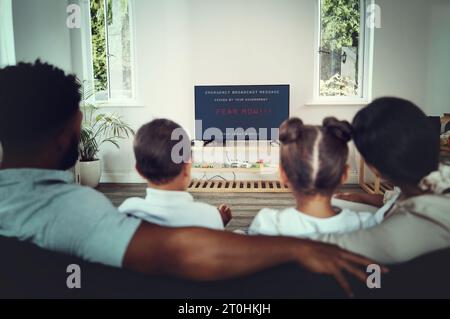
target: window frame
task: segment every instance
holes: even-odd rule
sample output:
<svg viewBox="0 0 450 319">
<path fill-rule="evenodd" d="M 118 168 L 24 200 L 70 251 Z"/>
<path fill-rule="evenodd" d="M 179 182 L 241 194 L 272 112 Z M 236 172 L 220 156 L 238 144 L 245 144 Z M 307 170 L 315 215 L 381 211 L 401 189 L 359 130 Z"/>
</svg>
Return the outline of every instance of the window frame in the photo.
<svg viewBox="0 0 450 319">
<path fill-rule="evenodd" d="M 132 98 L 128 99 L 109 99 L 105 101 L 99 101 L 92 97 L 89 102 L 100 107 L 107 107 L 112 108 L 119 107 L 144 107 L 140 102 L 137 81 L 137 69 L 136 64 L 137 58 L 136 51 L 136 34 L 135 11 L 135 0 L 128 0 L 128 2 L 130 13 L 130 31 L 131 53 L 132 85 Z M 91 25 L 90 4 L 90 0 L 80 0 L 81 11 L 83 16 L 82 23 L 81 32 L 83 71 L 83 82 L 94 83 L 93 59 L 92 54 L 92 42 Z M 108 51 L 108 35 L 106 32 L 106 45 Z M 107 66 L 109 69 L 109 59 L 107 59 Z M 110 82 L 108 70 L 108 84 Z"/>
<path fill-rule="evenodd" d="M 307 105 L 367 105 L 372 99 L 372 85 L 373 63 L 374 33 L 374 28 L 367 27 L 367 10 L 369 6 L 375 4 L 375 0 L 361 0 L 361 12 L 360 23 L 361 27 L 360 36 L 362 40 L 359 50 L 359 69 L 358 80 L 360 84 L 359 92 L 359 96 L 350 97 L 346 96 L 320 96 L 320 55 L 319 51 L 321 46 L 321 10 L 322 0 L 315 0 L 316 7 L 315 9 L 316 15 L 314 53 L 314 73 L 313 96 L 313 102 Z"/>
</svg>

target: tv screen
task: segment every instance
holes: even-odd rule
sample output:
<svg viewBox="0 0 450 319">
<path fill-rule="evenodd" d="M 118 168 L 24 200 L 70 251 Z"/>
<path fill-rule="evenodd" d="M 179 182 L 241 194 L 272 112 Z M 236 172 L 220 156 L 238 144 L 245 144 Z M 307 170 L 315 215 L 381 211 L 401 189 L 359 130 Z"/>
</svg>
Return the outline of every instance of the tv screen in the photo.
<svg viewBox="0 0 450 319">
<path fill-rule="evenodd" d="M 246 85 L 242 86 L 195 86 L 195 108 L 196 130 L 196 139 L 205 141 L 214 140 L 274 140 L 278 139 L 278 128 L 285 120 L 289 118 L 289 97 L 290 89 L 289 85 Z"/>
</svg>

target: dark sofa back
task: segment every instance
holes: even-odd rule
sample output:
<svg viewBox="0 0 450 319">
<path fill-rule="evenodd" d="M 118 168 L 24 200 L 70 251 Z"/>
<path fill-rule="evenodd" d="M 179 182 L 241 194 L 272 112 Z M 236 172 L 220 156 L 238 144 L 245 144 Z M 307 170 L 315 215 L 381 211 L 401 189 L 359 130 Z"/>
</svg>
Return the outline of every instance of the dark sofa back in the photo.
<svg viewBox="0 0 450 319">
<path fill-rule="evenodd" d="M 194 282 L 176 278 L 145 276 L 128 271 L 85 262 L 77 258 L 43 250 L 33 245 L 15 240 L 0 237 L 0 251 L 2 258 L 0 265 L 0 298 L 159 298 L 179 298 L 183 299 L 200 298 L 316 298 L 345 297 L 333 278 L 312 274 L 295 265 L 284 265 L 249 276 L 232 280 L 204 283 Z M 70 264 L 78 264 L 81 269 L 81 289 L 71 290 L 67 288 L 66 281 L 69 274 L 65 273 Z"/>
</svg>

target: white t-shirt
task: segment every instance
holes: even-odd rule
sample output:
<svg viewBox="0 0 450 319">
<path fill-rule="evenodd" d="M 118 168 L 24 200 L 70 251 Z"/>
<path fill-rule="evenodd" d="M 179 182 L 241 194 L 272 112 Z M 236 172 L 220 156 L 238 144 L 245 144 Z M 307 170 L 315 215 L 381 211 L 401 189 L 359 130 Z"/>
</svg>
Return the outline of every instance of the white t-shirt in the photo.
<svg viewBox="0 0 450 319">
<path fill-rule="evenodd" d="M 116 267 L 122 267 L 123 259 L 131 240 L 141 223 L 139 219 L 128 217 L 119 213 L 109 200 L 102 194 L 90 188 L 75 185 L 72 173 L 54 170 L 32 169 L 7 169 L 0 171 L 0 236 L 19 239 L 21 241 L 30 242 L 44 249 L 76 256 L 88 261 Z"/>
<path fill-rule="evenodd" d="M 347 209 L 343 209 L 340 213 L 335 216 L 327 218 L 320 218 L 308 215 L 299 211 L 294 208 L 289 208 L 281 211 L 269 209 L 264 209 L 260 211 L 253 221 L 249 229 L 249 234 L 254 235 L 258 234 L 262 235 L 298 237 L 314 239 L 322 234 L 342 234 L 372 227 L 378 224 L 374 214 L 367 212 L 357 212 Z"/>
<path fill-rule="evenodd" d="M 200 227 L 221 230 L 225 229 L 218 208 L 208 204 L 194 201 L 192 195 L 187 192 L 159 190 L 148 188 L 146 198 L 132 198 L 128 199 L 119 207 L 119 211 L 130 216 L 133 216 L 151 223 L 169 227 Z"/>
</svg>

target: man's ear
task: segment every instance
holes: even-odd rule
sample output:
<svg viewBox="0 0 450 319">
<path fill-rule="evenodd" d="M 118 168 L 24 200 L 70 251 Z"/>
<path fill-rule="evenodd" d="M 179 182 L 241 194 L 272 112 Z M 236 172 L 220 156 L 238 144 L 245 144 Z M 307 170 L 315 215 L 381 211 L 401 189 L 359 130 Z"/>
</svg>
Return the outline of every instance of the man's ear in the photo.
<svg viewBox="0 0 450 319">
<path fill-rule="evenodd" d="M 135 169 L 138 174 L 143 178 L 146 179 L 144 175 L 143 176 L 142 171 L 138 163 L 136 161 L 135 165 Z"/>
<path fill-rule="evenodd" d="M 190 162 L 183 164 L 183 168 L 182 172 L 184 176 L 189 177 L 191 176 L 192 163 Z"/>
<path fill-rule="evenodd" d="M 346 164 L 344 168 L 344 170 L 343 174 L 341 178 L 341 184 L 343 184 L 347 182 L 349 177 L 349 165 Z"/>
<path fill-rule="evenodd" d="M 57 148 L 64 151 L 70 146 L 73 141 L 75 135 L 78 140 L 81 134 L 81 125 L 83 117 L 81 111 L 78 111 L 69 121 L 60 132 L 57 136 L 55 140 Z"/>
<path fill-rule="evenodd" d="M 83 113 L 80 111 L 78 111 L 76 117 L 75 115 L 74 126 L 75 126 L 74 128 L 76 133 L 78 137 L 81 135 L 81 128 L 83 120 Z"/>
<path fill-rule="evenodd" d="M 281 166 L 280 164 L 279 169 L 279 178 L 282 185 L 288 185 L 290 184 L 285 171 L 284 170 Z"/>
</svg>

